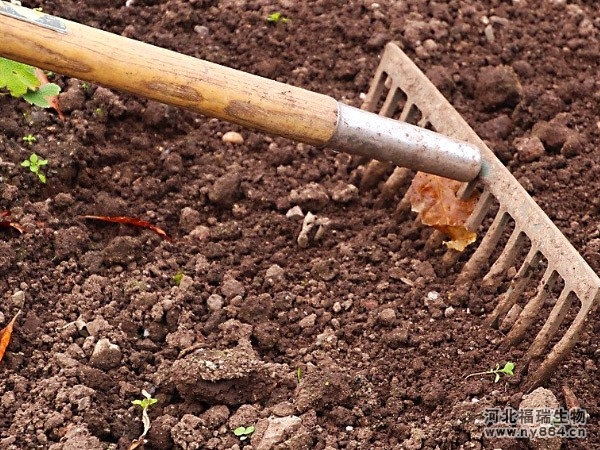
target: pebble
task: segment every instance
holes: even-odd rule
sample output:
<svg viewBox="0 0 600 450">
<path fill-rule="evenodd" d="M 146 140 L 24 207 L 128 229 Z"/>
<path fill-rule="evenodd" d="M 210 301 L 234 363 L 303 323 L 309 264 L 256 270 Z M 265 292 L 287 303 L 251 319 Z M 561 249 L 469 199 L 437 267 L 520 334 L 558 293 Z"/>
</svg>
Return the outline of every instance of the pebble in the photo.
<svg viewBox="0 0 600 450">
<path fill-rule="evenodd" d="M 307 210 L 313 211 L 317 211 L 325 207 L 329 201 L 329 197 L 325 189 L 319 183 L 310 183 L 298 190 L 295 189 L 290 192 L 289 199 L 292 204 L 298 205 Z"/>
<path fill-rule="evenodd" d="M 265 277 L 267 281 L 272 284 L 277 284 L 285 281 L 286 273 L 284 269 L 277 264 L 273 264 L 266 270 Z"/>
<path fill-rule="evenodd" d="M 197 33 L 199 36 L 204 37 L 208 35 L 209 34 L 209 30 L 208 27 L 200 25 L 196 25 L 193 29 L 195 33 Z"/>
<path fill-rule="evenodd" d="M 336 185 L 331 191 L 331 197 L 333 201 L 340 203 L 348 203 L 352 201 L 357 199 L 359 195 L 359 189 L 355 185 L 342 182 Z"/>
<path fill-rule="evenodd" d="M 227 173 L 217 179 L 209 189 L 208 194 L 209 200 L 213 203 L 223 207 L 231 207 L 239 197 L 241 193 L 240 187 L 241 183 L 241 175 L 236 171 L 228 171 Z"/>
<path fill-rule="evenodd" d="M 213 294 L 208 297 L 207 302 L 207 306 L 209 310 L 214 312 L 219 310 L 223 308 L 224 300 L 222 296 L 217 294 Z"/>
<path fill-rule="evenodd" d="M 316 319 L 317 318 L 316 314 L 313 313 L 309 315 L 300 320 L 298 324 L 303 329 L 312 327 L 315 325 Z"/>
<path fill-rule="evenodd" d="M 286 218 L 291 219 L 297 219 L 304 218 L 304 215 L 301 208 L 298 206 L 294 206 L 286 212 Z"/>
<path fill-rule="evenodd" d="M 379 322 L 383 325 L 388 326 L 392 326 L 395 322 L 397 317 L 394 309 L 392 308 L 383 308 L 378 314 L 377 318 Z"/>
<path fill-rule="evenodd" d="M 455 312 L 455 310 L 451 305 L 444 310 L 444 316 L 447 318 L 454 316 Z"/>
<path fill-rule="evenodd" d="M 242 283 L 233 278 L 229 276 L 226 276 L 223 281 L 221 285 L 221 294 L 227 298 L 231 298 L 237 296 L 243 296 L 245 293 L 245 289 Z"/>
<path fill-rule="evenodd" d="M 244 139 L 242 135 L 240 133 L 232 131 L 230 131 L 225 133 L 222 137 L 222 141 L 226 143 L 231 143 L 236 145 L 240 145 L 244 143 Z"/>
<path fill-rule="evenodd" d="M 513 141 L 513 145 L 517 151 L 520 161 L 527 162 L 532 162 L 538 159 L 544 155 L 545 151 L 544 146 L 542 142 L 536 135 L 532 137 L 521 137 L 517 138 Z"/>
<path fill-rule="evenodd" d="M 96 344 L 90 359 L 90 364 L 95 367 L 105 370 L 109 370 L 120 365 L 122 356 L 122 353 L 118 345 L 111 343 L 108 339 L 104 338 L 99 340 Z"/>
</svg>

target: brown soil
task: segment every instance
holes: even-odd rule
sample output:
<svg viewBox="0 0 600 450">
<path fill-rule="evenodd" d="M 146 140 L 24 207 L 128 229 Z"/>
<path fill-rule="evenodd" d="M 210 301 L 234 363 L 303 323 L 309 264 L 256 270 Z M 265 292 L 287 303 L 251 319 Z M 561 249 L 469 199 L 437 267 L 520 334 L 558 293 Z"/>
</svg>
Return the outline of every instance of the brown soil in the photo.
<svg viewBox="0 0 600 450">
<path fill-rule="evenodd" d="M 520 376 L 493 383 L 493 378 L 464 376 L 522 356 L 525 347 L 499 352 L 500 332 L 481 326 L 500 292 L 472 293 L 464 303 L 453 304 L 448 295 L 460 266 L 444 268 L 441 249 L 426 245 L 431 232 L 410 218 L 394 215 L 395 204 L 378 207 L 378 187 L 353 196 L 347 183 L 360 184 L 361 169 L 349 157 L 276 138 L 57 75 L 67 120 L 4 96 L 0 104 L 1 210 L 9 209 L 27 233 L 0 228 L 0 324 L 23 310 L 0 370 L 0 447 L 4 449 L 126 449 L 141 432 L 140 409 L 130 404 L 146 388 L 159 402 L 150 409 L 152 424 L 147 449 L 228 449 L 235 448 L 292 449 L 528 448 L 524 441 L 484 439 L 477 421 L 485 406 L 517 407 L 523 394 Z M 122 1 L 48 0 L 24 5 L 207 60 L 327 94 L 359 107 L 386 42 L 397 41 L 492 148 L 597 272 L 600 268 L 600 141 L 599 21 L 594 0 L 389 1 L 139 0 L 127 8 Z M 561 388 L 568 385 L 588 412 L 587 439 L 564 443 L 565 448 L 600 448 L 597 318 L 592 317 L 576 348 L 547 385 L 564 405 Z M 285 216 L 296 205 L 330 221 L 321 240 L 310 239 L 306 248 L 296 244 L 303 218 Z M 174 237 L 171 242 L 146 229 L 82 220 L 82 214 L 134 216 L 155 223 Z M 46 186 L 18 166 L 33 150 L 49 160 Z M 231 430 L 256 424 L 253 439 L 241 441 Z M 522 145 L 517 151 L 513 141 L 535 134 L 544 146 Z M 241 131 L 244 144 L 223 143 L 223 133 Z M 290 18 L 288 23 L 267 23 L 266 17 L 277 10 Z M 20 138 L 33 133 L 38 142 L 29 147 Z M 185 274 L 176 287 L 173 276 Z"/>
</svg>

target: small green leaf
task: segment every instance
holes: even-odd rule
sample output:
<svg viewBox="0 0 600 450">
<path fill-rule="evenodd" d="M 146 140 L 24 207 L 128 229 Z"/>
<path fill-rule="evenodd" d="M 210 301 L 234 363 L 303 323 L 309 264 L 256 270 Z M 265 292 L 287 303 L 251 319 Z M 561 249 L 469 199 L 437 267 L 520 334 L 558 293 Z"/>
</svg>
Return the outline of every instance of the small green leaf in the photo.
<svg viewBox="0 0 600 450">
<path fill-rule="evenodd" d="M 38 177 L 40 181 L 40 182 L 45 184 L 46 182 L 46 177 L 45 175 L 41 173 L 37 173 Z"/>
<path fill-rule="evenodd" d="M 246 434 L 248 435 L 254 433 L 255 429 L 255 427 L 254 426 L 250 426 L 246 428 Z"/>
<path fill-rule="evenodd" d="M 508 375 L 514 375 L 513 371 L 514 371 L 515 366 L 514 363 L 510 362 L 507 362 L 504 367 L 503 370 L 504 373 Z"/>
<path fill-rule="evenodd" d="M 238 437 L 246 435 L 245 434 L 246 430 L 247 429 L 243 426 L 236 428 L 233 432 L 235 436 L 239 436 Z"/>
<path fill-rule="evenodd" d="M 26 94 L 28 90 L 36 90 L 40 85 L 40 81 L 35 74 L 35 68 L 25 64 L 20 63 L 3 58 L 0 57 L 0 88 L 6 87 L 12 96 L 16 97 L 20 97 Z"/>
<path fill-rule="evenodd" d="M 39 158 L 37 154 L 33 153 L 32 153 L 29 159 L 30 162 L 32 166 L 37 166 L 38 160 Z"/>
<path fill-rule="evenodd" d="M 49 83 L 44 85 L 35 91 L 31 90 L 22 95 L 23 99 L 29 103 L 39 107 L 46 108 L 50 107 L 49 97 L 50 98 L 57 95 L 60 93 L 60 87 L 53 83 Z"/>
<path fill-rule="evenodd" d="M 23 161 L 22 160 L 21 165 L 23 167 L 30 167 L 31 164 L 29 160 L 28 159 Z"/>
<path fill-rule="evenodd" d="M 142 405 L 143 401 L 141 400 L 133 400 L 132 403 L 133 405 L 137 405 L 141 407 L 142 407 Z"/>
</svg>

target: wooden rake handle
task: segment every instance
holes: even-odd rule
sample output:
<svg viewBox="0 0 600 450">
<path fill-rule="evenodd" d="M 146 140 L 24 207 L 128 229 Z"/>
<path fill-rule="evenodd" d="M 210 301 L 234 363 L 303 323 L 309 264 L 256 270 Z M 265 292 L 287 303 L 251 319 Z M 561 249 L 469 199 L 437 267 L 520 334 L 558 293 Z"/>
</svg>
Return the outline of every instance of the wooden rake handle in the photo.
<svg viewBox="0 0 600 450">
<path fill-rule="evenodd" d="M 478 175 L 481 166 L 479 150 L 469 144 L 458 142 L 429 131 L 347 106 L 328 96 L 232 69 L 151 45 L 0 1 L 0 55 L 47 70 L 131 93 L 160 102 L 180 107 L 240 125 L 317 146 L 327 146 L 342 151 L 359 154 L 463 181 L 470 181 Z"/>
</svg>

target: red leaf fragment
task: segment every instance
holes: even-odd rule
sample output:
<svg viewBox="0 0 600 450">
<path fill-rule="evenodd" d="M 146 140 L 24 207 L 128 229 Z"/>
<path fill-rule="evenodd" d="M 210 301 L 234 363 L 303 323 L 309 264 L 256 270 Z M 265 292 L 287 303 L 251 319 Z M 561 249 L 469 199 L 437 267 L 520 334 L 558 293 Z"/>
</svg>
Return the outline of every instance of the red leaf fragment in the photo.
<svg viewBox="0 0 600 450">
<path fill-rule="evenodd" d="M 12 319 L 7 326 L 0 331 L 0 361 L 2 361 L 3 357 L 8 346 L 12 335 L 14 324 L 21 311 L 19 310 Z"/>
<path fill-rule="evenodd" d="M 12 228 L 16 230 L 20 233 L 24 233 L 24 228 L 19 224 L 10 220 L 11 219 L 11 215 L 10 211 L 0 211 L 0 218 L 4 218 L 8 220 L 0 220 L 0 227 Z"/>
<path fill-rule="evenodd" d="M 48 102 L 53 109 L 58 113 L 60 120 L 64 121 L 65 117 L 61 110 L 59 104 L 58 97 L 59 96 L 56 95 L 47 97 Z M 44 71 L 38 68 L 35 68 L 35 74 L 40 82 L 40 87 L 45 85 L 49 83 L 49 81 Z"/>
<path fill-rule="evenodd" d="M 172 240 L 166 232 L 160 228 L 154 225 L 149 222 L 141 220 L 136 218 L 124 216 L 104 216 L 86 215 L 81 217 L 85 219 L 98 220 L 107 222 L 127 224 L 149 229 L 153 231 L 157 234 L 168 240 Z"/>
</svg>

